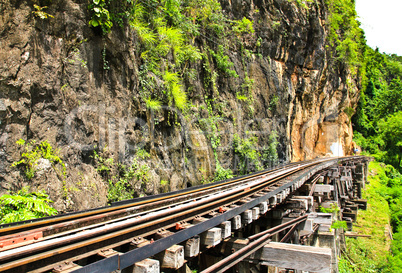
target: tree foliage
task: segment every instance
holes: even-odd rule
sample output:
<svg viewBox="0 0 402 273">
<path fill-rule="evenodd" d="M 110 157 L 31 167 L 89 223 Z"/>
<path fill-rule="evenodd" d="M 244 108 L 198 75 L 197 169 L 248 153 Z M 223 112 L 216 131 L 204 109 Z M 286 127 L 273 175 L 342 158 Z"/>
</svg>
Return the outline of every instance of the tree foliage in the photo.
<svg viewBox="0 0 402 273">
<path fill-rule="evenodd" d="M 386 272 L 400 272 L 402 268 L 402 178 L 400 172 L 402 168 L 402 62 L 399 56 L 380 53 L 378 49 L 374 50 L 369 47 L 366 52 L 366 58 L 367 84 L 362 91 L 356 114 L 352 119 L 355 131 L 355 142 L 362 147 L 363 151 L 369 153 L 379 161 L 391 165 L 384 165 L 381 175 L 381 180 L 383 184 L 381 191 L 381 195 L 385 198 L 389 205 L 390 221 L 394 235 L 390 253 L 387 264 L 371 272 L 381 271 Z"/>
<path fill-rule="evenodd" d="M 355 2 L 348 0 L 327 0 L 326 3 L 328 6 L 330 12 L 329 21 L 329 33 L 328 35 L 329 45 L 333 50 L 333 57 L 335 57 L 337 61 L 347 65 L 353 75 L 359 76 L 364 84 L 365 82 L 365 52 L 367 48 L 363 30 L 360 28 L 360 24 L 357 18 L 357 14 L 355 8 Z"/>
</svg>

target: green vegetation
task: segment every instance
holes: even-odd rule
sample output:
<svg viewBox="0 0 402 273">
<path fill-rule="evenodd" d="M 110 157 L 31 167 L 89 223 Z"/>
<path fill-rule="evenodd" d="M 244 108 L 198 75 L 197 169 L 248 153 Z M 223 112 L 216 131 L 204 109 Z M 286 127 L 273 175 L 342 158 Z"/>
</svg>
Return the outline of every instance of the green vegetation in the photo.
<svg viewBox="0 0 402 273">
<path fill-rule="evenodd" d="M 50 163 L 54 166 L 58 164 L 62 166 L 62 171 L 61 175 L 65 178 L 66 173 L 66 169 L 65 165 L 62 160 L 58 155 L 59 151 L 58 150 L 54 150 L 52 146 L 45 140 L 38 144 L 33 140 L 27 143 L 24 139 L 19 139 L 16 143 L 24 148 L 25 152 L 21 153 L 21 159 L 13 163 L 12 167 L 22 166 L 25 167 L 25 173 L 26 177 L 30 180 L 35 176 L 35 174 L 38 170 L 38 160 L 42 158 L 42 159 L 46 159 L 50 161 Z"/>
<path fill-rule="evenodd" d="M 66 186 L 66 167 L 63 161 L 59 155 L 59 150 L 54 150 L 53 148 L 46 140 L 38 143 L 34 140 L 27 142 L 21 138 L 15 143 L 23 147 L 24 152 L 21 153 L 21 158 L 19 161 L 13 162 L 12 167 L 22 167 L 24 171 L 25 175 L 28 180 L 32 180 L 34 177 L 36 172 L 39 171 L 39 160 L 42 159 L 48 160 L 51 164 L 56 173 L 63 184 L 63 197 L 67 199 L 68 190 Z"/>
<path fill-rule="evenodd" d="M 296 2 L 296 4 L 300 7 L 307 9 L 308 9 L 308 4 L 313 2 L 313 0 L 288 0 L 288 2 Z"/>
<path fill-rule="evenodd" d="M 347 248 L 343 253 L 340 263 L 340 273 L 365 272 L 401 272 L 395 269 L 392 262 L 388 264 L 388 261 L 393 259 L 389 252 L 391 243 L 390 237 L 390 217 L 391 213 L 389 204 L 387 200 L 389 190 L 387 186 L 390 178 L 388 177 L 385 164 L 376 162 L 371 162 L 369 166 L 370 175 L 368 179 L 369 183 L 366 187 L 363 197 L 368 200 L 368 207 L 366 211 L 359 211 L 357 222 L 354 226 L 354 231 L 360 234 L 371 235 L 371 238 L 347 238 L 346 244 Z M 393 243 L 395 244 L 396 240 Z"/>
<path fill-rule="evenodd" d="M 244 19 L 237 21 L 234 22 L 233 31 L 237 34 L 239 35 L 245 33 L 253 34 L 254 33 L 253 22 L 248 19 L 244 17 L 242 18 Z"/>
<path fill-rule="evenodd" d="M 363 152 L 372 156 L 380 163 L 371 164 L 372 172 L 376 173 L 367 191 L 371 205 L 377 209 L 371 215 L 364 214 L 364 223 L 361 227 L 367 227 L 365 231 L 375 235 L 369 240 L 361 239 L 347 241 L 352 245 L 346 254 L 349 260 L 343 263 L 351 265 L 347 272 L 400 272 L 402 268 L 402 208 L 402 177 L 400 173 L 402 169 L 402 81 L 402 65 L 401 58 L 395 55 L 382 54 L 377 50 L 366 48 L 366 70 L 367 82 L 364 86 L 356 113 L 352 118 L 355 131 L 355 142 L 362 148 Z M 389 244 L 388 240 L 383 236 L 384 232 L 394 234 L 389 254 L 387 255 Z M 367 266 L 359 262 L 359 259 L 367 262 Z M 382 238 L 380 242 L 376 237 Z M 384 242 L 386 247 L 384 250 Z"/>
<path fill-rule="evenodd" d="M 277 150 L 279 142 L 277 139 L 277 133 L 276 131 L 272 131 L 268 139 L 268 143 L 267 144 L 262 150 L 262 163 L 264 168 L 269 168 L 275 166 L 278 162 L 279 159 Z"/>
<path fill-rule="evenodd" d="M 234 64 L 229 60 L 229 55 L 228 57 L 225 53 L 224 47 L 221 45 L 218 46 L 218 50 L 219 51 L 215 52 L 212 50 L 210 50 L 210 53 L 214 58 L 216 62 L 217 66 L 217 68 L 227 76 L 237 78 L 238 76 L 235 70 L 231 69 L 232 68 Z"/>
<path fill-rule="evenodd" d="M 329 46 L 333 55 L 339 63 L 346 64 L 352 74 L 359 76 L 364 84 L 365 82 L 365 50 L 367 48 L 363 30 L 360 28 L 360 24 L 357 20 L 357 16 L 355 8 L 355 2 L 348 0 L 326 0 L 330 13 L 329 20 L 330 26 L 328 38 L 329 42 Z"/>
<path fill-rule="evenodd" d="M 338 204 L 333 203 L 330 208 L 325 208 L 321 206 L 319 208 L 321 212 L 326 213 L 338 213 L 340 210 L 338 206 L 336 205 Z"/>
<path fill-rule="evenodd" d="M 373 235 L 371 239 L 361 238 L 348 240 L 348 247 L 340 263 L 340 272 L 400 272 L 402 264 L 402 224 L 402 212 L 400 208 L 402 204 L 402 183 L 401 179 L 402 157 L 402 58 L 395 55 L 386 55 L 370 48 L 366 45 L 363 31 L 360 28 L 360 24 L 356 19 L 355 2 L 348 0 L 331 0 L 325 1 L 330 10 L 328 46 L 340 69 L 348 69 L 353 75 L 357 76 L 356 86 L 361 89 L 360 101 L 356 110 L 348 106 L 343 110 L 348 116 L 354 126 L 355 142 L 362 148 L 363 154 L 368 154 L 372 156 L 380 163 L 371 163 L 371 170 L 377 175 L 371 178 L 372 183 L 368 187 L 366 194 L 369 198 L 369 212 L 362 212 L 357 229 L 363 233 Z M 390 226 L 391 231 L 394 235 L 390 255 L 388 251 L 390 242 L 384 236 L 384 228 Z M 352 84 L 351 80 L 344 80 L 349 89 Z"/>
<path fill-rule="evenodd" d="M 392 165 L 400 171 L 402 168 L 401 160 L 402 148 L 401 138 L 402 134 L 402 125 L 401 121 L 402 113 L 402 61 L 396 56 L 391 56 L 379 53 L 378 50 L 368 49 L 367 58 L 367 72 L 368 84 L 361 94 L 361 98 L 355 115 L 352 120 L 355 125 L 356 135 L 356 141 L 363 149 L 371 154 L 378 160 Z"/>
<path fill-rule="evenodd" d="M 35 16 L 43 20 L 46 19 L 50 18 L 54 18 L 54 16 L 45 12 L 44 10 L 45 10 L 49 7 L 45 6 L 42 7 L 35 4 L 33 6 L 35 10 L 31 12 L 35 15 Z"/>
<path fill-rule="evenodd" d="M 220 119 L 219 115 L 215 114 L 212 108 L 212 102 L 207 100 L 208 109 L 208 118 L 200 119 L 200 125 L 210 142 L 214 154 L 215 160 L 215 170 L 214 181 L 219 181 L 231 178 L 233 177 L 233 173 L 231 169 L 225 169 L 220 163 L 218 157 L 217 149 L 219 148 L 220 144 L 221 138 L 218 132 L 218 128 Z M 203 179 L 206 180 L 208 179 Z M 208 181 L 203 181 L 206 182 Z"/>
<path fill-rule="evenodd" d="M 107 4 L 106 0 L 92 0 L 92 2 L 88 7 L 92 14 L 92 17 L 89 23 L 91 26 L 96 27 L 100 26 L 102 28 L 103 34 L 107 34 L 109 32 L 113 25 L 113 23 L 110 16 L 109 11 L 107 8 Z"/>
<path fill-rule="evenodd" d="M 56 215 L 57 211 L 48 204 L 52 202 L 48 197 L 46 193 L 42 191 L 36 192 L 29 192 L 29 187 L 25 187 L 13 194 L 5 194 L 0 197 L 0 224 L 3 224 L 21 221 L 48 216 Z"/>
<path fill-rule="evenodd" d="M 257 145 L 258 138 L 254 136 L 247 137 L 242 139 L 238 134 L 234 134 L 233 142 L 234 154 L 238 159 L 238 163 L 236 167 L 236 172 L 239 174 L 246 174 L 250 172 L 261 170 L 263 169 L 260 159 L 262 155 L 258 152 Z"/>
<path fill-rule="evenodd" d="M 131 161 L 129 166 L 119 163 L 115 163 L 107 148 L 105 148 L 99 152 L 94 151 L 93 159 L 94 159 L 96 168 L 98 172 L 109 186 L 107 196 L 109 203 L 129 199 L 134 198 L 136 193 L 135 185 L 139 183 L 139 189 L 143 189 L 149 180 L 149 174 L 150 168 L 148 164 L 144 162 L 146 160 L 150 158 L 150 154 L 142 149 L 138 149 L 135 156 Z"/>
</svg>

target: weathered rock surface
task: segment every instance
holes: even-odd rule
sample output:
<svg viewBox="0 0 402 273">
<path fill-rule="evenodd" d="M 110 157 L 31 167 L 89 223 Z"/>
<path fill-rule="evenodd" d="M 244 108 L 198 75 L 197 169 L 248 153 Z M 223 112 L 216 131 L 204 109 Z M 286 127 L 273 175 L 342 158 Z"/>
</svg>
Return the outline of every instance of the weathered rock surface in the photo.
<svg viewBox="0 0 402 273">
<path fill-rule="evenodd" d="M 151 180 L 147 186 L 138 188 L 139 194 L 153 194 L 167 187 L 172 190 L 198 184 L 205 178 L 213 174 L 215 167 L 215 155 L 205 133 L 200 130 L 199 119 L 209 115 L 204 108 L 191 108 L 190 115 L 182 118 L 180 126 L 168 121 L 164 115 L 157 114 L 158 123 L 151 124 L 146 108 L 139 95 L 139 71 L 140 58 L 136 49 L 137 40 L 131 29 L 116 28 L 102 39 L 88 24 L 87 0 L 53 0 L 47 11 L 55 18 L 43 20 L 34 17 L 31 1 L 8 0 L 0 4 L 0 194 L 28 183 L 36 189 L 45 189 L 55 201 L 56 208 L 62 211 L 106 205 L 107 185 L 93 166 L 92 152 L 106 146 L 114 159 L 128 164 L 138 148 L 143 148 L 150 153 Z M 327 10 L 323 0 L 318 0 L 308 11 L 287 0 L 267 0 L 231 1 L 221 0 L 222 8 L 230 19 L 240 19 L 247 16 L 253 19 L 256 35 L 261 41 L 261 47 L 251 48 L 255 43 L 254 38 L 245 41 L 256 54 L 247 59 L 246 69 L 243 69 L 241 53 L 230 51 L 230 57 L 240 78 L 220 77 L 217 82 L 219 95 L 214 102 L 224 108 L 218 125 L 222 143 L 216 154 L 224 167 L 231 167 L 234 161 L 231 143 L 234 133 L 243 134 L 249 130 L 258 133 L 258 148 L 267 143 L 271 132 L 275 131 L 279 138 L 279 159 L 295 161 L 333 154 L 342 149 L 347 154 L 351 149 L 353 134 L 349 118 L 343 111 L 349 107 L 354 108 L 359 97 L 355 81 L 346 69 L 336 66 L 327 49 Z M 60 154 L 66 164 L 68 198 L 63 198 L 63 182 L 53 169 L 45 168 L 35 175 L 33 181 L 28 181 L 20 170 L 10 165 L 19 159 L 21 148 L 14 143 L 19 139 L 47 140 L 53 147 L 60 148 Z M 186 88 L 192 88 L 187 94 L 195 106 L 205 105 L 204 96 L 211 96 L 204 88 L 201 61 L 193 65 L 197 72 L 195 79 L 185 83 Z M 247 104 L 236 99 L 236 94 L 244 80 L 246 74 L 254 80 L 252 113 Z M 212 42 L 201 37 L 198 43 L 202 45 Z M 170 181 L 168 185 L 160 186 L 161 180 Z M 106 62 L 110 69 L 102 69 Z"/>
</svg>

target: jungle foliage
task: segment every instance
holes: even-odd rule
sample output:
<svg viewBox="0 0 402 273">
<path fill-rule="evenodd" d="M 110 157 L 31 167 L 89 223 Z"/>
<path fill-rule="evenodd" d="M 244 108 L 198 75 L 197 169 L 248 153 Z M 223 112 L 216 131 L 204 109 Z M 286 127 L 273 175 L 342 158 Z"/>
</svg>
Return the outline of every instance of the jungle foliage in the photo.
<svg viewBox="0 0 402 273">
<path fill-rule="evenodd" d="M 387 207 L 379 206 L 376 214 L 386 211 L 392 228 L 393 238 L 390 254 L 385 259 L 383 255 L 373 255 L 369 262 L 371 268 L 353 267 L 353 263 L 349 263 L 350 267 L 346 272 L 402 272 L 402 177 L 401 173 L 402 167 L 402 71 L 402 60 L 399 56 L 380 53 L 378 49 L 366 48 L 366 67 L 367 83 L 362 91 L 358 107 L 352 121 L 354 126 L 356 143 L 362 148 L 363 152 L 371 155 L 379 162 L 384 162 L 376 167 L 374 172 L 380 177 L 375 198 L 370 202 L 377 202 L 380 197 L 386 201 Z M 368 248 L 362 243 L 354 242 L 355 246 L 366 258 L 377 247 Z M 385 228 L 378 224 L 376 228 Z M 371 219 L 376 223 L 378 219 Z"/>
<path fill-rule="evenodd" d="M 51 201 L 46 193 L 42 191 L 36 192 L 30 192 L 28 187 L 24 187 L 15 193 L 5 194 L 0 197 L 0 224 L 3 224 L 28 220 L 36 218 L 42 218 L 42 217 L 55 215 L 57 214 L 57 210 L 53 208 L 48 204 L 53 202 Z"/>
<path fill-rule="evenodd" d="M 348 0 L 329 0 L 325 2 L 330 9 L 329 22 L 329 47 L 333 56 L 338 64 L 350 70 L 352 75 L 356 75 L 361 91 L 359 103 L 355 113 L 349 109 L 343 110 L 350 117 L 354 114 L 352 118 L 356 143 L 362 148 L 363 152 L 372 156 L 382 164 L 373 164 L 372 169 L 374 180 L 379 182 L 371 184 L 366 194 L 371 195 L 369 199 L 370 207 L 376 207 L 378 211 L 370 213 L 383 218 L 376 219 L 372 217 L 370 221 L 359 220 L 364 222 L 363 226 L 371 226 L 366 231 L 385 234 L 383 229 L 389 221 L 394 235 L 390 253 L 387 249 L 379 254 L 377 249 L 383 249 L 384 241 L 374 243 L 362 238 L 348 240 L 348 249 L 340 263 L 340 272 L 401 272 L 402 266 L 401 254 L 402 236 L 402 194 L 402 177 L 400 173 L 402 167 L 402 57 L 384 54 L 367 46 L 363 31 L 360 27 L 355 9 L 355 2 Z M 381 207 L 376 203 L 382 203 Z M 366 219 L 371 218 L 367 214 Z M 386 222 L 381 224 L 382 219 Z"/>
</svg>

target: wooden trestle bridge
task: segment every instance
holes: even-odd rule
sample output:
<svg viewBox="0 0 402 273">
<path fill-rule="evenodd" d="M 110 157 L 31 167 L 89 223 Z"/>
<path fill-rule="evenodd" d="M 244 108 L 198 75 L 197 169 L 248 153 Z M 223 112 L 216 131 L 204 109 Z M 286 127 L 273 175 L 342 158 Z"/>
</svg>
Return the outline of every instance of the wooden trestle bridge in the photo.
<svg viewBox="0 0 402 273">
<path fill-rule="evenodd" d="M 338 220 L 346 220 L 350 229 L 359 208 L 365 208 L 366 201 L 361 199 L 361 190 L 364 186 L 369 158 L 358 156 L 349 157 L 320 159 L 295 163 L 224 181 L 189 188 L 173 192 L 118 202 L 111 206 L 19 223 L 0 226 L 0 272 L 162 272 L 188 272 L 188 266 L 197 268 L 201 272 L 267 272 L 268 266 L 317 272 L 327 272 L 336 271 L 337 251 L 335 247 L 337 239 L 330 227 L 335 215 L 317 212 L 318 206 L 329 207 L 339 206 Z"/>
</svg>

